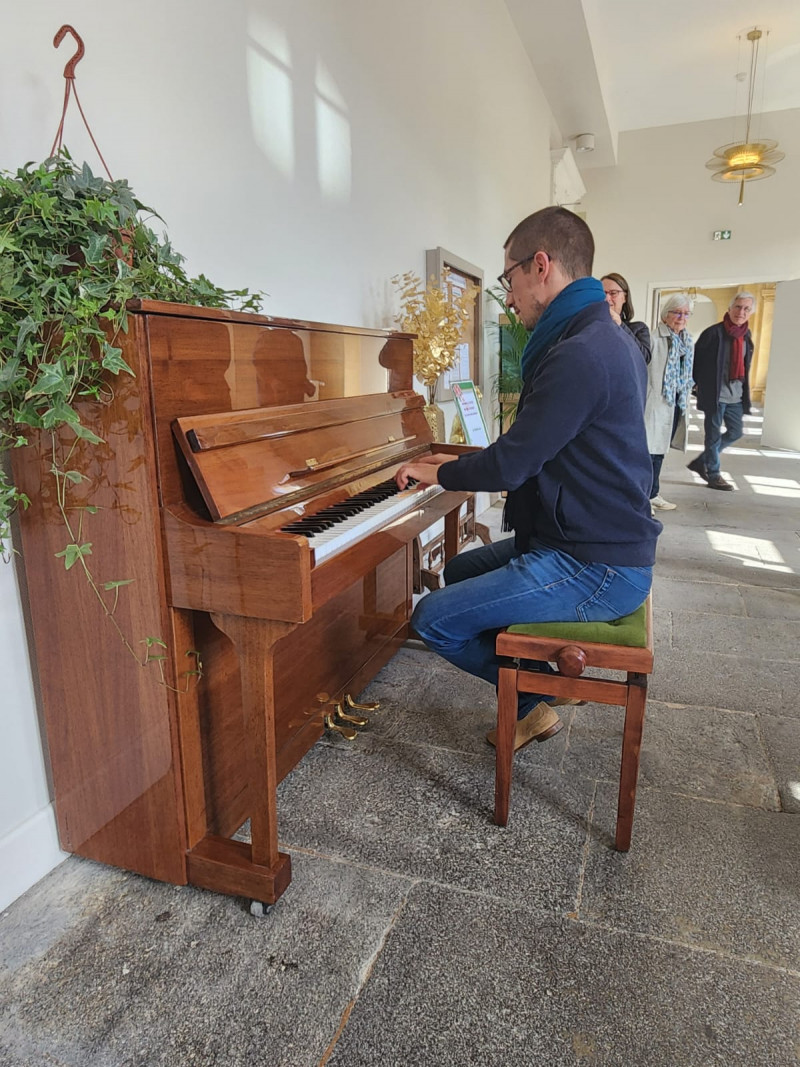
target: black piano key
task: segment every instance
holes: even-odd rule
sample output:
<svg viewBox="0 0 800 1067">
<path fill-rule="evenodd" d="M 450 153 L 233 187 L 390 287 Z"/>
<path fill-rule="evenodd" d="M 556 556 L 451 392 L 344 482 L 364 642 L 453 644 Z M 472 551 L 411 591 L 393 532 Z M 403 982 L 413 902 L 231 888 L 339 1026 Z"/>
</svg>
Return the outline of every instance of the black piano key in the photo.
<svg viewBox="0 0 800 1067">
<path fill-rule="evenodd" d="M 308 535 L 321 532 L 346 519 L 357 515 L 368 508 L 389 498 L 400 491 L 394 479 L 378 484 L 338 503 L 322 509 L 318 512 L 304 516 L 281 527 L 281 531 Z M 409 481 L 409 486 L 413 486 L 417 482 Z"/>
</svg>

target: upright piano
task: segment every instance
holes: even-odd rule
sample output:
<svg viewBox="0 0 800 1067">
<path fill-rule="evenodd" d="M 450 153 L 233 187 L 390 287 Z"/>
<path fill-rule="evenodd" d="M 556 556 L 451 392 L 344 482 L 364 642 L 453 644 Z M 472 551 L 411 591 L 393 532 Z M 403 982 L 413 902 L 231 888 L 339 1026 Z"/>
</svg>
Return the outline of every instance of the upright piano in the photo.
<svg viewBox="0 0 800 1067">
<path fill-rule="evenodd" d="M 431 452 L 432 440 L 421 397 L 412 390 L 412 338 L 407 334 L 279 319 L 143 300 L 130 307 L 129 330 L 118 342 L 134 375 L 110 379 L 101 403 L 84 404 L 80 414 L 102 444 L 60 435 L 54 457 L 67 476 L 53 477 L 53 445 L 47 436 L 14 454 L 14 476 L 32 503 L 19 517 L 19 547 L 61 845 L 65 850 L 166 881 L 274 902 L 290 882 L 290 857 L 279 851 L 276 787 L 327 729 L 350 733 L 354 699 L 406 638 L 412 601 L 412 543 L 430 524 L 443 519 L 447 554 L 456 551 L 462 494 L 439 489 L 397 491 L 392 476 L 402 462 Z M 58 556 L 68 544 L 91 546 L 69 570 Z M 250 843 L 236 835 L 249 818 Z M 435 445 L 437 451 L 458 452 L 459 446 Z"/>
</svg>

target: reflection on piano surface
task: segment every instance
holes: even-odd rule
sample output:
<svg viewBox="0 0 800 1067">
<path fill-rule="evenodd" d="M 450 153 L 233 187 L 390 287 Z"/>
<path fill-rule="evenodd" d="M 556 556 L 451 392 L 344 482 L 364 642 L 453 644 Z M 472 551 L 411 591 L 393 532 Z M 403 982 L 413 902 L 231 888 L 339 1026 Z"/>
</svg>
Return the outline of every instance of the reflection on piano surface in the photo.
<svg viewBox="0 0 800 1067">
<path fill-rule="evenodd" d="M 21 518 L 22 544 L 62 846 L 68 850 L 155 877 L 273 902 L 290 882 L 290 858 L 278 851 L 276 786 L 330 725 L 346 734 L 358 719 L 353 698 L 403 643 L 411 611 L 412 542 L 431 524 L 443 518 L 448 555 L 457 549 L 459 508 L 467 496 L 435 488 L 398 492 L 391 477 L 402 462 L 430 451 L 432 441 L 421 398 L 412 391 L 411 339 L 403 334 L 313 324 L 143 301 L 133 308 L 123 354 L 137 377 L 114 382 L 114 400 L 104 408 L 86 409 L 84 419 L 108 445 L 99 449 L 72 440 L 70 466 L 86 476 L 72 491 L 70 507 L 99 507 L 86 524 L 96 574 L 103 580 L 134 579 L 116 612 L 121 626 L 137 638 L 159 634 L 167 644 L 168 687 L 126 655 L 82 580 L 51 565 L 65 537 L 49 487 L 46 448 L 16 454 L 15 475 L 34 503 Z M 203 678 L 186 686 L 184 674 L 198 652 L 204 665 Z M 250 819 L 251 844 L 232 837 Z M 437 444 L 437 452 L 463 450 Z"/>
</svg>

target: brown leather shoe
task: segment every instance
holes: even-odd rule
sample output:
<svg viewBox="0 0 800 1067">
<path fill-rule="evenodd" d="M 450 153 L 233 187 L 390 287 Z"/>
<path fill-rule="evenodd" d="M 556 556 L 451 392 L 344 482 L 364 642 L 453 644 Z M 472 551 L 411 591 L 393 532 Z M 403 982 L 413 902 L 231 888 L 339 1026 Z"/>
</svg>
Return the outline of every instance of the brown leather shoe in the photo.
<svg viewBox="0 0 800 1067">
<path fill-rule="evenodd" d="M 707 482 L 709 481 L 708 473 L 702 459 L 702 453 L 694 459 L 694 460 L 687 464 L 688 469 L 696 473 Z"/>
<path fill-rule="evenodd" d="M 718 474 L 714 475 L 709 475 L 707 478 L 707 483 L 710 488 L 723 491 L 733 491 L 733 485 L 726 481 Z"/>
<path fill-rule="evenodd" d="M 563 723 L 550 705 L 543 701 L 533 708 L 525 718 L 517 721 L 515 730 L 514 745 L 514 752 L 533 741 L 542 742 L 557 734 L 563 727 Z M 487 733 L 487 742 L 496 747 L 497 730 L 493 729 Z"/>
</svg>

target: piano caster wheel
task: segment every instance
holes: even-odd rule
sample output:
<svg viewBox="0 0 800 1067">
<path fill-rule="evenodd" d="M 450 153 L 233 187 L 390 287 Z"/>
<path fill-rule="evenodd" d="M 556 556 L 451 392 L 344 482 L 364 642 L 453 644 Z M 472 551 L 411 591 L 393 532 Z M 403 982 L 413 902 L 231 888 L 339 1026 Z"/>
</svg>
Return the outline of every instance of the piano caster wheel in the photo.
<svg viewBox="0 0 800 1067">
<path fill-rule="evenodd" d="M 334 710 L 334 716 L 337 721 L 347 723 L 357 727 L 364 727 L 368 725 L 369 721 L 366 717 L 345 712 L 341 702 L 335 705 Z"/>
<path fill-rule="evenodd" d="M 344 699 L 346 704 L 350 709 L 354 709 L 368 711 L 377 711 L 380 707 L 380 702 L 375 702 L 359 703 L 355 702 L 350 694 L 346 694 Z"/>
<path fill-rule="evenodd" d="M 272 909 L 271 906 L 257 900 L 252 900 L 250 904 L 250 912 L 252 916 L 260 918 L 268 917 Z"/>
<path fill-rule="evenodd" d="M 354 741 L 357 737 L 357 731 L 346 726 L 335 723 L 331 714 L 324 716 L 324 724 L 329 731 L 336 732 L 342 735 L 347 741 Z"/>
</svg>

